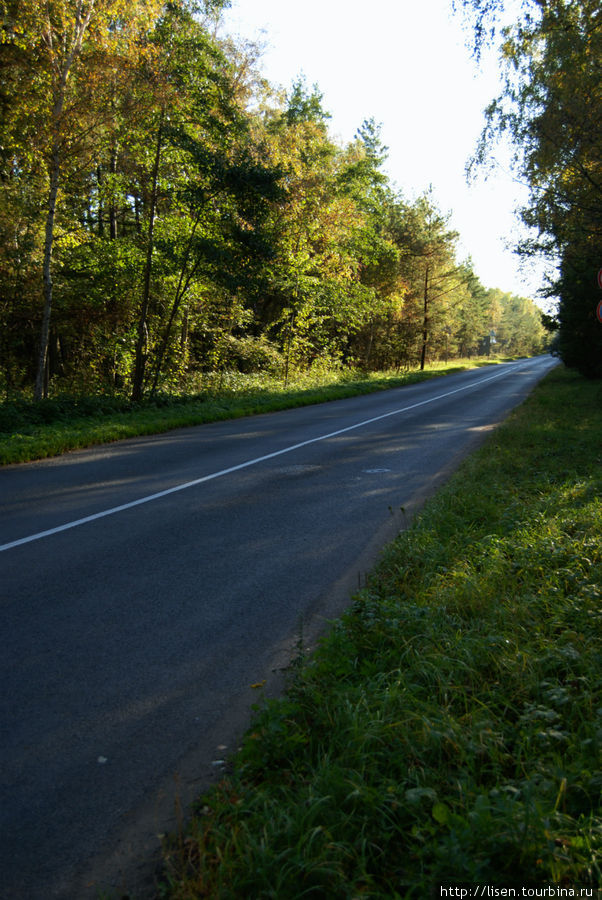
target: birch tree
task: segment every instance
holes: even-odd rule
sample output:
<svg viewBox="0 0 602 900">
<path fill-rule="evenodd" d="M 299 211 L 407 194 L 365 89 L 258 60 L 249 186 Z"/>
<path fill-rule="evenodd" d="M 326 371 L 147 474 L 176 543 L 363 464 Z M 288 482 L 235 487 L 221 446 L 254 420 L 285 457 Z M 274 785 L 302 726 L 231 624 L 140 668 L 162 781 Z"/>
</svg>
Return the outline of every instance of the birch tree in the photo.
<svg viewBox="0 0 602 900">
<path fill-rule="evenodd" d="M 598 0 L 523 0 L 517 19 L 516 8 L 506 0 L 457 0 L 473 25 L 477 53 L 487 41 L 498 40 L 503 82 L 502 92 L 488 107 L 485 127 L 474 161 L 475 165 L 488 165 L 497 138 L 501 135 L 509 136 L 515 148 L 514 168 L 530 190 L 528 202 L 519 213 L 531 232 L 517 250 L 527 257 L 542 254 L 558 265 L 558 277 L 545 287 L 547 297 L 559 297 L 559 322 L 558 347 L 565 363 L 592 377 L 602 377 L 602 330 L 596 317 L 597 287 L 602 232 L 602 114 L 601 66 L 602 52 L 602 16 Z"/>
</svg>

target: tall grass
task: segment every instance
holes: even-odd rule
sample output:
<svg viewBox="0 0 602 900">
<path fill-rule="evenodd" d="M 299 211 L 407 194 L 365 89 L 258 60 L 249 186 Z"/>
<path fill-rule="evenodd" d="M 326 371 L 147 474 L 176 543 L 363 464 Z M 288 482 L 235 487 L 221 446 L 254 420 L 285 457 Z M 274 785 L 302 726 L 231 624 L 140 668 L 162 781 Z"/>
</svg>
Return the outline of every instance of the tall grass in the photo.
<svg viewBox="0 0 602 900">
<path fill-rule="evenodd" d="M 602 879 L 602 604 L 602 386 L 558 368 L 427 505 L 413 526 L 386 549 L 366 588 L 357 595 L 350 610 L 334 624 L 311 659 L 300 664 L 284 697 L 260 705 L 230 774 L 201 801 L 189 831 L 167 846 L 164 897 L 181 900 L 196 898 L 422 898 L 440 895 L 438 885 L 481 884 L 516 889 L 551 885 L 600 887 Z"/>
<path fill-rule="evenodd" d="M 435 365 L 425 371 L 362 374 L 354 370 L 318 371 L 298 374 L 285 386 L 281 379 L 261 374 L 222 373 L 197 378 L 194 393 L 182 395 L 160 395 L 135 404 L 120 396 L 64 396 L 36 403 L 25 399 L 8 401 L 0 405 L 0 465 L 54 456 L 67 451 L 135 436 L 161 433 L 172 429 L 340 399 L 404 385 L 482 365 L 493 364 L 501 360 L 487 359 L 456 361 L 450 366 Z"/>
</svg>

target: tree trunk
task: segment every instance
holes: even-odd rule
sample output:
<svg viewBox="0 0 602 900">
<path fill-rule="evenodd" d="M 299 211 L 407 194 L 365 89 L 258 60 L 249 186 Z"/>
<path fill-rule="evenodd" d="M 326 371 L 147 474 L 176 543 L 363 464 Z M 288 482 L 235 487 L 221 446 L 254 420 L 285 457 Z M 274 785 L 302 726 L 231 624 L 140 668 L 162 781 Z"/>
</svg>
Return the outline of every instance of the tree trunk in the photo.
<svg viewBox="0 0 602 900">
<path fill-rule="evenodd" d="M 117 146 L 114 145 L 111 152 L 110 167 L 110 172 L 113 177 L 111 185 L 111 197 L 109 205 L 109 220 L 110 240 L 117 240 L 117 216 L 115 202 L 115 188 L 114 177 L 117 172 Z"/>
<path fill-rule="evenodd" d="M 175 294 L 169 319 L 165 329 L 160 348 L 157 355 L 153 382 L 151 390 L 151 397 L 155 395 L 173 324 L 180 307 L 181 302 L 187 291 L 191 280 L 202 260 L 198 258 L 187 274 L 186 269 L 192 250 L 194 237 L 201 218 L 202 207 L 197 213 L 184 255 L 178 284 Z"/>
<path fill-rule="evenodd" d="M 104 209 L 102 193 L 103 178 L 102 167 L 99 163 L 97 167 L 98 202 L 98 214 L 97 233 L 101 239 L 104 235 Z"/>
<path fill-rule="evenodd" d="M 148 317 L 150 302 L 150 293 L 152 270 L 152 257 L 154 246 L 154 229 L 158 190 L 158 178 L 161 154 L 163 131 L 163 111 L 162 111 L 158 129 L 155 156 L 153 167 L 146 260 L 141 308 L 138 326 L 138 334 L 135 351 L 135 364 L 132 387 L 132 401 L 138 401 L 142 399 L 148 354 L 147 350 L 148 332 Z"/>
<path fill-rule="evenodd" d="M 34 394 L 34 399 L 39 401 L 48 395 L 47 371 L 49 335 L 53 296 L 52 265 L 55 217 L 61 170 L 62 119 L 66 96 L 68 79 L 75 60 L 80 52 L 84 34 L 89 24 L 94 8 L 94 2 L 90 2 L 88 11 L 84 13 L 82 0 L 78 0 L 75 10 L 75 25 L 71 47 L 60 69 L 60 76 L 55 89 L 52 113 L 52 124 L 54 131 L 50 161 L 49 178 L 48 210 L 46 223 L 43 268 L 44 306 Z M 52 38 L 49 43 L 52 49 Z"/>
<path fill-rule="evenodd" d="M 425 272 L 424 291 L 423 314 L 422 345 L 420 370 L 423 371 L 425 367 L 427 346 L 429 329 L 429 320 L 428 316 L 429 310 L 429 267 L 427 263 Z"/>
<path fill-rule="evenodd" d="M 34 395 L 36 401 L 41 400 L 47 396 L 47 381 L 46 377 L 50 324 L 53 297 L 52 260 L 55 216 L 60 176 L 60 149 L 56 141 L 52 154 L 48 208 L 46 223 L 43 268 L 44 304 Z"/>
<path fill-rule="evenodd" d="M 374 320 L 373 317 L 370 321 L 370 328 L 369 335 L 368 344 L 365 355 L 364 367 L 366 371 L 369 371 L 370 360 L 372 349 L 374 337 Z"/>
</svg>

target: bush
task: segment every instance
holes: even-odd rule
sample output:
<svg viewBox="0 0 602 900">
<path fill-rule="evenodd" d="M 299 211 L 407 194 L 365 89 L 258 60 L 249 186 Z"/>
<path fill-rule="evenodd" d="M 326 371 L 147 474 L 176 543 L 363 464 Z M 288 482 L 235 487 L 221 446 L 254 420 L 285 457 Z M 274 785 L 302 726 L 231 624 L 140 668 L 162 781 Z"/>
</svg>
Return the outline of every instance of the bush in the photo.
<svg viewBox="0 0 602 900">
<path fill-rule="evenodd" d="M 248 336 L 240 338 L 229 336 L 227 340 L 226 361 L 227 368 L 236 368 L 239 372 L 247 374 L 259 372 L 276 375 L 281 372 L 283 365 L 283 360 L 278 348 L 264 337 L 258 337 Z"/>
</svg>

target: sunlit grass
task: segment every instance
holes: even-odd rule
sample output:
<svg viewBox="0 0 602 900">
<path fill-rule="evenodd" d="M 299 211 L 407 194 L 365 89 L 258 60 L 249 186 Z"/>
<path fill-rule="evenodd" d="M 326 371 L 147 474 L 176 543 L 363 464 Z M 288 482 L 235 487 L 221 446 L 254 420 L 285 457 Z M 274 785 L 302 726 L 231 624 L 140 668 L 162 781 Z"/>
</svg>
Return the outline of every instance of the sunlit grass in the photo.
<svg viewBox="0 0 602 900">
<path fill-rule="evenodd" d="M 392 388 L 486 364 L 496 364 L 497 359 L 455 361 L 448 367 L 437 364 L 423 372 L 417 371 L 362 374 L 355 370 L 313 371 L 298 374 L 285 385 L 281 379 L 261 374 L 221 373 L 217 375 L 197 376 L 190 393 L 183 395 L 164 395 L 135 404 L 122 397 L 101 396 L 87 397 L 61 397 L 36 403 L 26 400 L 0 403 L 0 465 L 54 456 L 67 451 L 135 436 L 159 433 L 173 429 L 318 403 Z"/>
<path fill-rule="evenodd" d="M 562 885 L 600 886 L 602 871 L 602 499 L 602 387 L 558 368 L 551 373 L 517 412 L 427 505 L 417 521 L 389 547 L 347 614 L 333 626 L 312 659 L 299 665 L 285 697 L 261 705 L 230 775 L 200 803 L 201 813 L 167 851 L 165 897 L 176 898 L 396 898 L 436 896 L 438 884 L 487 884 L 503 887 Z"/>
</svg>

